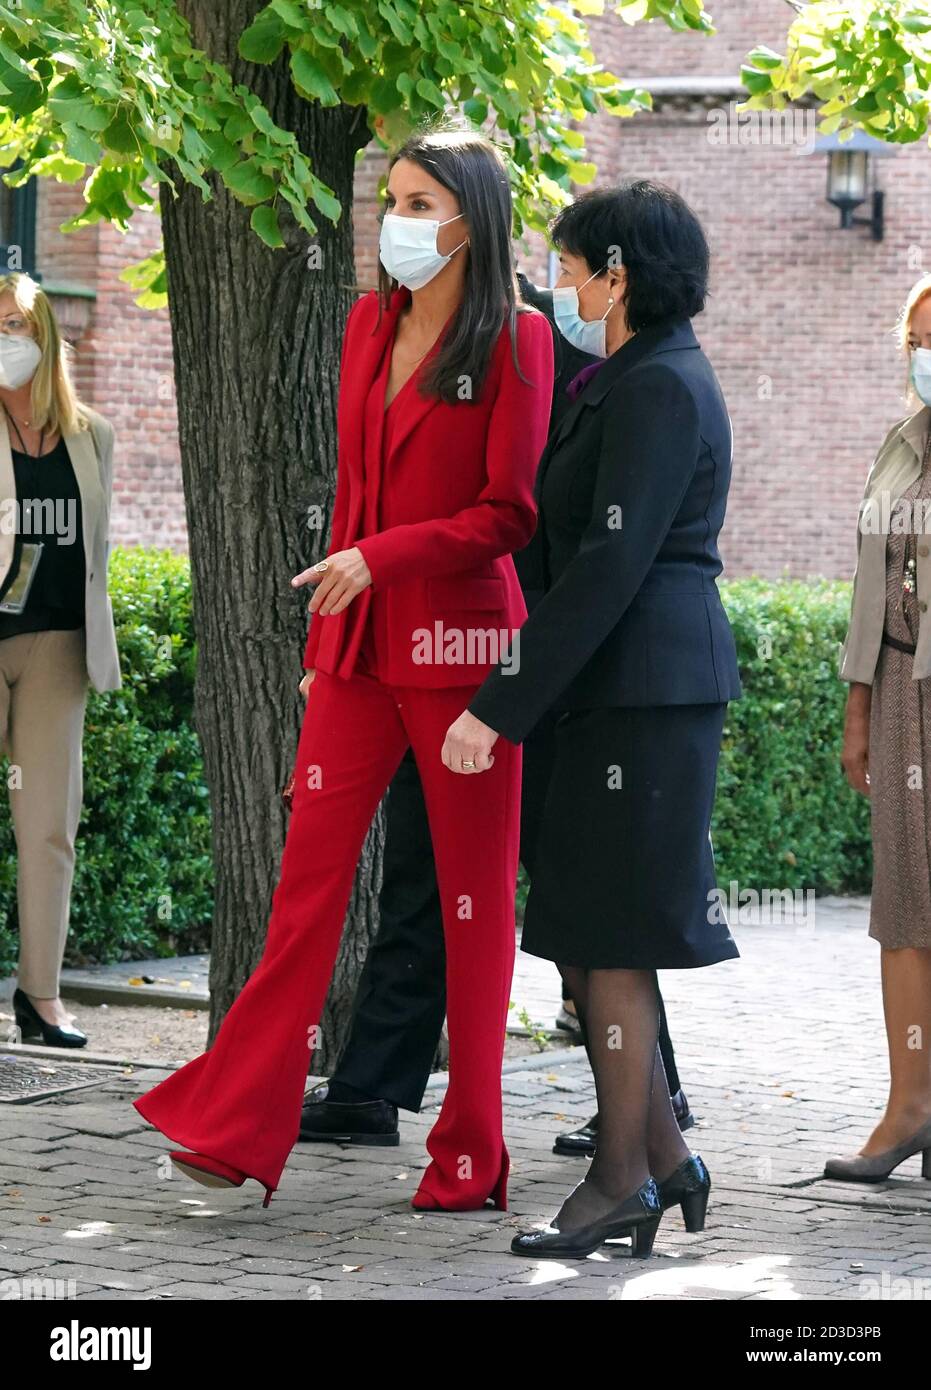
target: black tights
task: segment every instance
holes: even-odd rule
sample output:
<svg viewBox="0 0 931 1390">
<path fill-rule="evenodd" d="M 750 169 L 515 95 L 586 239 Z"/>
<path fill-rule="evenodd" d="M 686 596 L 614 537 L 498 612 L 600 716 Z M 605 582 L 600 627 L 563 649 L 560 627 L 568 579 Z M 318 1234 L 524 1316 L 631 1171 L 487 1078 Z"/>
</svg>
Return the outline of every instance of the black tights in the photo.
<svg viewBox="0 0 931 1390">
<path fill-rule="evenodd" d="M 659 993 L 659 1034 L 658 1043 L 670 1092 L 674 1096 L 678 1093 L 681 1087 L 672 1041 L 669 1032 L 664 1003 Z M 565 978 L 561 978 L 561 995 L 563 1003 L 574 1002 Z M 580 1023 L 580 1027 L 584 1036 L 584 1024 Z M 571 970 L 580 967 L 566 967 Z"/>
<path fill-rule="evenodd" d="M 669 1176 L 689 1154 L 671 1106 L 669 1087 L 658 1044 L 661 1004 L 655 970 L 595 969 L 559 965 L 559 969 L 575 1003 L 595 1081 L 599 1118 L 597 1148 L 586 1178 L 564 1204 L 556 1221 L 562 1231 L 589 1223 L 633 1193 L 652 1175 L 659 1183 Z"/>
</svg>

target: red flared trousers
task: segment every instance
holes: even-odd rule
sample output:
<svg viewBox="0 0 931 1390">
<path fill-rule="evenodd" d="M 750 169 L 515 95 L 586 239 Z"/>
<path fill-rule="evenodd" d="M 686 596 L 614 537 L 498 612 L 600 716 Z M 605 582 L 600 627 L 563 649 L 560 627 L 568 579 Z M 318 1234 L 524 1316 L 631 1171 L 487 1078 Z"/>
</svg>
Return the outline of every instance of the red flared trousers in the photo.
<svg viewBox="0 0 931 1390">
<path fill-rule="evenodd" d="M 463 1210 L 480 1208 L 491 1194 L 504 1207 L 508 1161 L 502 1130 L 501 1066 L 515 949 L 514 902 L 519 842 L 520 748 L 501 738 L 494 747 L 495 766 L 482 774 L 454 775 L 439 757 L 446 731 L 474 694 L 473 686 L 432 689 L 388 687 L 368 672 L 343 680 L 319 671 L 311 687 L 299 743 L 291 818 L 263 956 L 224 1020 L 212 1047 L 133 1102 L 137 1111 L 176 1143 L 231 1165 L 274 1190 L 297 1135 L 309 1059 L 333 971 L 359 853 L 371 820 L 408 744 L 412 746 L 422 780 L 432 835 L 446 940 L 449 1082 L 442 1110 L 426 1141 L 431 1160 L 422 1178 L 414 1204 Z"/>
</svg>

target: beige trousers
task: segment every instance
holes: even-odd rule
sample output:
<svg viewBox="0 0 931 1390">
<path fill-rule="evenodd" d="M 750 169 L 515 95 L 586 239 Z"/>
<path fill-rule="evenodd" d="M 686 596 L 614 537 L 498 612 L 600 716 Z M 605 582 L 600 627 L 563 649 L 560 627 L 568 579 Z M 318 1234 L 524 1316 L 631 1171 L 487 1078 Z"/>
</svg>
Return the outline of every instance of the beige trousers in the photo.
<svg viewBox="0 0 931 1390">
<path fill-rule="evenodd" d="M 0 743 L 11 761 L 6 773 L 17 849 L 17 889 L 20 938 L 18 986 L 34 998 L 56 998 L 67 935 L 75 853 L 74 847 L 83 796 L 82 743 L 88 681 L 85 652 L 85 629 L 70 631 L 48 631 L 0 639 Z"/>
</svg>

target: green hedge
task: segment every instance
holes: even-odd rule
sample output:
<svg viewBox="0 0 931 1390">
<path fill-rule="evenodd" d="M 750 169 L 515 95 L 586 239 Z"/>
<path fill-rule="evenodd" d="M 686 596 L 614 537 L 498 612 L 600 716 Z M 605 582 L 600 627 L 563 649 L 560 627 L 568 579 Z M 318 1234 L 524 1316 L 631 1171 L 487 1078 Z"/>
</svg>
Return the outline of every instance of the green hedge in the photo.
<svg viewBox="0 0 931 1390">
<path fill-rule="evenodd" d="M 194 653 L 188 561 L 171 553 L 132 549 L 113 552 L 109 576 L 125 682 L 121 692 L 89 698 L 85 749 L 85 799 L 79 841 L 67 961 L 128 959 L 197 951 L 208 947 L 211 906 L 210 820 L 201 755 L 192 724 Z M 728 709 L 713 832 L 720 884 L 736 880 L 741 888 L 814 888 L 820 891 L 868 891 L 870 878 L 869 804 L 848 789 L 838 765 L 845 687 L 836 674 L 837 651 L 848 623 L 849 583 L 751 580 L 728 581 L 721 588 L 737 641 L 745 697 Z M 16 962 L 15 851 L 6 805 L 0 814 L 0 973 L 12 973 Z"/>
<path fill-rule="evenodd" d="M 91 691 L 88 704 L 84 756 L 85 798 L 79 834 L 67 962 L 108 961 L 206 949 L 212 908 L 209 805 L 200 750 L 192 719 L 194 652 L 188 560 L 171 552 L 115 549 L 110 561 L 110 585 L 124 680 L 122 690 L 101 696 Z M 15 891 L 15 848 L 6 797 L 0 815 L 0 974 L 15 971 L 18 938 Z"/>
<path fill-rule="evenodd" d="M 770 581 L 751 579 L 725 582 L 720 588 L 736 638 L 744 696 L 729 706 L 719 776 L 713 830 L 718 879 L 723 889 L 732 881 L 752 889 L 811 888 L 821 892 L 869 892 L 871 874 L 869 801 L 850 789 L 840 768 L 841 735 L 847 687 L 837 676 L 837 659 L 849 617 L 850 583 L 833 581 Z"/>
</svg>

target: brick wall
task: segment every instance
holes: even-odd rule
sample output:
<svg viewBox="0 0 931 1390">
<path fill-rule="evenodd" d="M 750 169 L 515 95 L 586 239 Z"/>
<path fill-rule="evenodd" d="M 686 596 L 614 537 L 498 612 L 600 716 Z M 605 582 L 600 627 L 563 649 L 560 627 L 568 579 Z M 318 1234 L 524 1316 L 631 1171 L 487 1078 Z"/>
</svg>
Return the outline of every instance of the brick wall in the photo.
<svg viewBox="0 0 931 1390">
<path fill-rule="evenodd" d="M 855 555 L 855 516 L 866 469 L 888 425 L 907 412 L 901 400 L 902 370 L 888 334 L 903 297 L 931 255 L 923 252 L 924 212 L 931 189 L 931 156 L 922 145 L 875 163 L 886 194 L 886 241 L 876 245 L 863 230 L 839 231 L 837 213 L 824 199 L 826 157 L 799 154 L 789 145 L 715 144 L 709 137 L 709 109 L 727 107 L 728 95 L 702 96 L 703 79 L 736 78 L 742 57 L 758 41 L 779 48 L 792 12 L 778 0 L 706 0 L 719 27 L 716 36 L 674 35 L 657 23 L 630 29 L 613 16 L 592 22 L 600 60 L 623 76 L 651 80 L 692 78 L 696 94 L 656 97 L 654 112 L 625 122 L 600 118 L 587 124 L 587 138 L 602 183 L 624 176 L 650 176 L 670 183 L 688 197 L 706 226 L 713 253 L 712 299 L 696 327 L 722 381 L 735 429 L 735 474 L 723 546 L 728 573 L 849 575 Z M 47 183 L 40 190 L 40 265 L 47 281 L 75 282 L 96 291 L 96 300 L 61 296 L 55 301 L 77 348 L 81 389 L 117 426 L 119 446 L 114 529 L 119 540 L 183 546 L 185 532 L 175 427 L 168 315 L 138 310 L 117 272 L 157 246 L 158 222 L 140 215 L 127 238 L 105 226 L 62 238 L 54 228 L 80 204 L 79 190 Z M 359 285 L 374 285 L 377 261 L 377 187 L 386 163 L 374 147 L 359 164 L 354 212 Z M 519 251 L 520 264 L 542 282 L 547 278 L 546 251 L 536 240 Z"/>
<path fill-rule="evenodd" d="M 169 317 L 167 311 L 148 311 L 136 307 L 131 289 L 118 278 L 122 269 L 156 251 L 160 241 L 160 224 L 154 215 L 138 214 L 125 236 L 107 223 L 63 235 L 59 226 L 84 206 L 79 187 L 44 181 L 40 184 L 37 235 L 37 262 L 64 332 L 75 352 L 75 378 L 81 395 L 115 424 L 117 447 L 112 525 L 115 541 L 182 548 L 187 544 L 178 450 Z"/>
<path fill-rule="evenodd" d="M 695 328 L 721 379 L 735 431 L 735 474 L 722 547 L 728 573 L 850 575 L 855 559 L 857 506 L 869 464 L 890 425 L 910 411 L 902 399 L 904 368 L 889 336 L 900 306 L 913 281 L 931 265 L 924 213 L 931 194 L 931 155 L 923 144 L 873 162 L 886 195 L 886 239 L 877 245 L 865 229 L 839 230 L 839 213 L 825 201 L 826 156 L 797 154 L 789 145 L 711 144 L 708 108 L 727 106 L 726 97 L 704 101 L 657 100 L 654 113 L 623 122 L 599 118 L 588 125 L 586 137 L 602 183 L 618 177 L 645 176 L 668 182 L 686 196 L 706 226 L 712 251 L 712 298 Z M 631 77 L 723 77 L 737 75 L 741 59 L 759 41 L 780 50 L 790 10 L 770 0 L 706 0 L 720 30 L 714 37 L 662 34 L 656 24 L 629 30 L 607 20 L 596 21 L 597 52 L 609 68 Z"/>
</svg>

